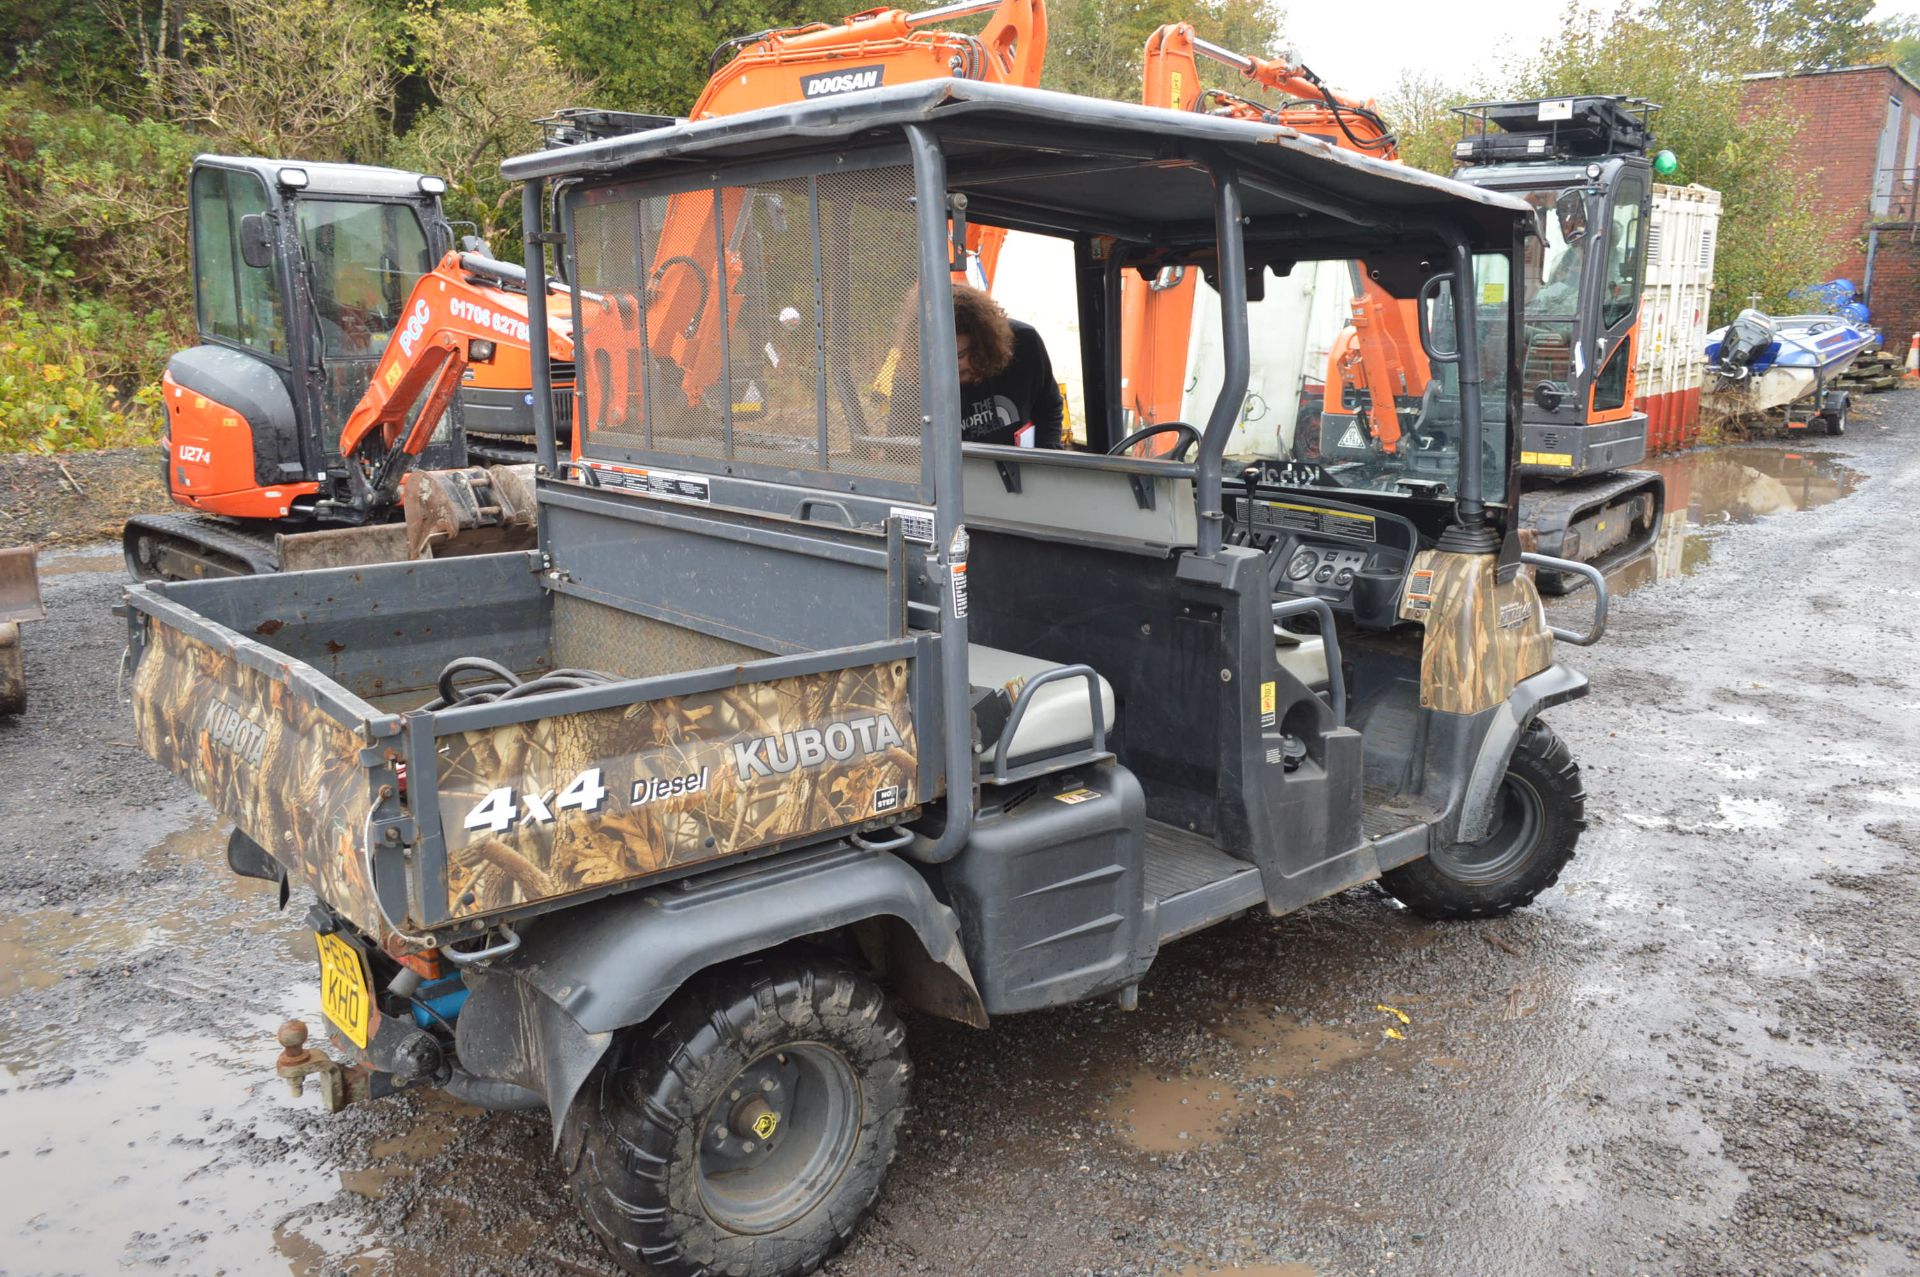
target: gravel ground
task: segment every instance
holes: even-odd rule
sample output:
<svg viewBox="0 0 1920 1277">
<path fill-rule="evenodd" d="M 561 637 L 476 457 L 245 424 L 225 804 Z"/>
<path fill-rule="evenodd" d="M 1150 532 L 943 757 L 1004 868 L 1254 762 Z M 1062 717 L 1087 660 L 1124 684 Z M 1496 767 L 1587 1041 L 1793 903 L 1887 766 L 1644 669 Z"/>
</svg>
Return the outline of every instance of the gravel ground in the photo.
<svg viewBox="0 0 1920 1277">
<path fill-rule="evenodd" d="M 1702 527 L 1674 518 L 1658 566 L 1630 572 L 1605 644 L 1561 655 L 1594 678 L 1594 695 L 1550 715 L 1584 766 L 1592 824 L 1560 886 L 1523 913 L 1487 924 L 1425 924 L 1372 890 L 1357 890 L 1286 918 L 1248 917 L 1169 948 L 1130 1014 L 1104 1004 L 1010 1019 L 986 1033 L 914 1019 L 918 1108 L 879 1211 L 828 1274 L 1531 1274 L 1920 1273 L 1920 1053 L 1914 1018 L 1920 848 L 1920 562 L 1909 539 L 1920 488 L 1920 395 L 1893 395 L 1817 455 L 1776 442 L 1669 464 L 1674 494 Z M 117 557 L 110 550 L 49 561 L 49 620 L 27 630 L 30 712 L 0 729 L 6 837 L 0 847 L 0 1273 L 597 1274 L 611 1271 L 573 1212 L 541 1119 L 480 1113 L 440 1097 L 401 1097 L 330 1119 L 272 1079 L 274 1025 L 317 1010 L 310 945 L 267 887 L 225 872 L 222 833 L 199 800 L 139 753 L 118 690 Z"/>
</svg>

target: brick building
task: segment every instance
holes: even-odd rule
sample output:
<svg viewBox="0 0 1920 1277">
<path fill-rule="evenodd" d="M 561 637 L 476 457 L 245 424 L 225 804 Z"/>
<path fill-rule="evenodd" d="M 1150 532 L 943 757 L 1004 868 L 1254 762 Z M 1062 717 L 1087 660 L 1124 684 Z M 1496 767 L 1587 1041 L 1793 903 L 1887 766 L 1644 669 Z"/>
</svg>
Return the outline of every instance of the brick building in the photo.
<svg viewBox="0 0 1920 1277">
<path fill-rule="evenodd" d="M 1920 195 L 1915 178 L 1920 161 L 1920 85 L 1892 66 L 1862 66 L 1791 74 L 1769 73 L 1746 77 L 1745 104 L 1753 112 L 1782 108 L 1804 121 L 1786 153 L 1803 196 L 1818 208 L 1835 214 L 1840 224 L 1833 237 L 1833 277 L 1849 278 L 1866 293 L 1875 324 L 1886 334 L 1886 349 L 1904 356 L 1911 333 L 1920 332 Z"/>
</svg>

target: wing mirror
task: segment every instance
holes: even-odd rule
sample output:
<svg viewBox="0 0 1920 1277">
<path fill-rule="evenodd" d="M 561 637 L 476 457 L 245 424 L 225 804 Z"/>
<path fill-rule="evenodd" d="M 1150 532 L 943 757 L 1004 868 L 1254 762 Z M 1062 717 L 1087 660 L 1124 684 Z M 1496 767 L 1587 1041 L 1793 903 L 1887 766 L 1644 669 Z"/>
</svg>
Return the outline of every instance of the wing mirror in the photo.
<svg viewBox="0 0 1920 1277">
<path fill-rule="evenodd" d="M 1571 246 L 1586 236 L 1588 228 L 1588 213 L 1585 192 L 1580 189 L 1569 189 L 1561 192 L 1555 203 L 1555 214 L 1558 221 L 1563 242 Z"/>
<path fill-rule="evenodd" d="M 266 213 L 252 213 L 242 216 L 239 225 L 239 244 L 243 262 L 250 268 L 266 268 L 273 265 L 274 255 L 271 230 Z"/>
<path fill-rule="evenodd" d="M 1542 381 L 1534 388 L 1534 399 L 1539 408 L 1549 413 L 1557 411 L 1565 400 L 1565 389 L 1552 381 Z"/>
</svg>

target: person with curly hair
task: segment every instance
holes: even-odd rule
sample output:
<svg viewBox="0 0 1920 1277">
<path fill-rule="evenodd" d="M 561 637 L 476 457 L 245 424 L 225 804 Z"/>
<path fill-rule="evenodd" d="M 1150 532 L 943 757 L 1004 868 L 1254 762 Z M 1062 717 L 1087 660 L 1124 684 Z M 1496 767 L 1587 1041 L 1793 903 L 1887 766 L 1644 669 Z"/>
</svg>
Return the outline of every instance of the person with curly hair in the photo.
<svg viewBox="0 0 1920 1277">
<path fill-rule="evenodd" d="M 970 442 L 1046 448 L 1062 448 L 1063 403 L 1045 345 L 1034 327 L 1008 317 L 999 303 L 980 290 L 956 282 L 952 287 L 955 312 L 956 352 L 961 390 L 963 440 Z"/>
</svg>

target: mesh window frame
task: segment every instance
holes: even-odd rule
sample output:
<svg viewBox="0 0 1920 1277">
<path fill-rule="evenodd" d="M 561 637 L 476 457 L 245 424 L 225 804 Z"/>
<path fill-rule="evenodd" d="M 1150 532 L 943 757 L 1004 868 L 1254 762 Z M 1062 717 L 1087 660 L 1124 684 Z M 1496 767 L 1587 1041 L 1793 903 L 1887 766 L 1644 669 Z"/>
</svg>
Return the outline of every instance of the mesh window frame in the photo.
<svg viewBox="0 0 1920 1277">
<path fill-rule="evenodd" d="M 925 503 L 934 499 L 932 433 L 921 393 L 925 362 L 920 346 L 920 220 L 911 155 L 905 145 L 891 144 L 859 151 L 830 153 L 711 169 L 697 176 L 571 184 L 561 200 L 573 301 L 576 362 L 576 444 L 581 460 L 763 481 L 824 492 L 857 494 Z M 713 384 L 722 388 L 720 411 L 711 413 L 704 448 L 669 448 L 655 430 L 668 424 L 661 400 L 679 393 L 644 373 L 659 356 L 645 338 L 649 325 L 644 305 L 640 309 L 643 432 L 594 428 L 604 411 L 585 294 L 612 292 L 582 270 L 582 214 L 623 208 L 648 237 L 644 252 L 636 248 L 629 287 L 638 290 L 657 250 L 652 223 L 638 215 L 645 202 L 707 192 L 717 213 L 723 191 L 744 190 L 783 196 L 788 222 L 801 221 L 811 237 L 813 304 L 801 309 L 800 334 L 847 371 L 815 363 L 807 429 L 815 434 L 811 450 L 794 450 L 795 465 L 769 456 L 765 431 L 743 426 L 733 395 L 744 380 L 735 365 L 757 353 L 742 337 L 744 325 L 777 322 L 777 317 L 727 315 Z M 870 252 L 853 254 L 836 264 L 821 209 L 831 206 L 895 232 Z M 894 339 L 891 383 L 881 375 L 882 356 L 862 364 L 859 342 L 874 343 L 881 322 L 861 313 L 855 297 L 864 283 L 867 291 L 901 299 L 882 318 Z M 855 428 L 869 419 L 844 406 L 844 399 L 880 399 L 891 424 L 911 423 L 910 433 Z M 741 272 L 729 282 L 745 296 L 796 282 L 751 277 L 765 262 L 742 260 Z M 739 252 L 742 227 L 733 227 L 733 244 L 719 239 L 725 222 L 713 215 L 701 220 L 715 238 L 702 240 L 707 252 Z M 703 329 L 721 318 L 726 290 L 709 280 L 711 296 L 699 322 Z M 835 267 L 854 276 L 849 282 L 831 279 Z M 860 276 L 878 266 L 891 274 Z M 806 436 L 796 429 L 787 433 L 796 443 Z M 746 236 L 760 236 L 761 227 L 748 226 Z M 822 465 L 818 442 L 829 445 Z"/>
</svg>

